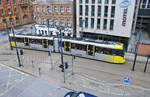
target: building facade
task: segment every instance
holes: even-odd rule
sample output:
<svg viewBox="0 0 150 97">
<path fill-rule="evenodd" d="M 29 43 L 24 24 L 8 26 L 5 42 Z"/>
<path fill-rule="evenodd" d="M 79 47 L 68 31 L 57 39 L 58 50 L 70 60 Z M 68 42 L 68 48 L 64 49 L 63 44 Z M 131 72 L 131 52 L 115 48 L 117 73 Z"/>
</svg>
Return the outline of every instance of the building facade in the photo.
<svg viewBox="0 0 150 97">
<path fill-rule="evenodd" d="M 7 22 L 9 28 L 10 26 L 11 28 L 11 22 L 13 22 L 13 25 L 16 26 L 22 25 L 34 22 L 33 18 L 32 9 L 31 1 L 29 0 L 0 0 L 0 30 L 6 29 L 5 28 L 5 22 Z"/>
<path fill-rule="evenodd" d="M 149 32 L 149 37 L 150 35 L 150 26 L 149 28 L 150 24 L 150 0 L 141 0 L 140 5 L 138 16 L 137 22 L 137 26 L 138 30 L 141 26 L 141 22 L 142 22 L 142 26 L 143 30 L 146 30 L 144 31 Z"/>
<path fill-rule="evenodd" d="M 50 27 L 56 27 L 63 26 L 65 28 L 70 28 L 75 29 L 74 26 L 75 28 L 74 12 L 74 8 L 73 10 L 74 5 L 72 4 L 74 4 L 73 0 L 35 0 L 37 1 L 33 2 L 34 10 L 34 16 L 37 24 L 41 24 L 48 25 Z"/>
<path fill-rule="evenodd" d="M 129 37 L 130 38 L 132 27 L 133 15 L 134 17 L 135 4 L 136 0 L 96 0 L 77 0 L 76 3 L 76 23 L 77 37 L 83 37 L 98 39 L 106 40 L 121 41 L 128 42 Z"/>
</svg>

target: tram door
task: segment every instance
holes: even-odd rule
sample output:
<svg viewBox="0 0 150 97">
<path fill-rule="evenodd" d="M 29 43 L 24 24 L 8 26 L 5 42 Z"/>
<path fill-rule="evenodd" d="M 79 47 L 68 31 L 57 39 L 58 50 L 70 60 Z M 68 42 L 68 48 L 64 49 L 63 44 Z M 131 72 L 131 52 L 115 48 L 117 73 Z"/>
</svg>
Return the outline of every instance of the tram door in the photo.
<svg viewBox="0 0 150 97">
<path fill-rule="evenodd" d="M 44 39 L 42 40 L 43 46 L 43 48 L 48 48 L 48 40 Z"/>
<path fill-rule="evenodd" d="M 91 45 L 87 45 L 87 55 L 89 55 L 94 56 L 95 54 L 95 46 Z"/>
<path fill-rule="evenodd" d="M 29 46 L 29 38 L 26 38 L 25 36 L 24 41 L 25 46 Z"/>
<path fill-rule="evenodd" d="M 67 51 L 71 51 L 71 43 L 69 42 L 64 42 L 64 50 Z"/>
</svg>

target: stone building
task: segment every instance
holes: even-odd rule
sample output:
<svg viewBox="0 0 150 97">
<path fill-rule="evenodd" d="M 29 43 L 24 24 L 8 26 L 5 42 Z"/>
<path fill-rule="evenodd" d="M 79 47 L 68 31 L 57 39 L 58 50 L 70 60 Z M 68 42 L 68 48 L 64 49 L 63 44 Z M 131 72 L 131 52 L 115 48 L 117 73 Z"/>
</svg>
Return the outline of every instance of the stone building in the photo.
<svg viewBox="0 0 150 97">
<path fill-rule="evenodd" d="M 63 26 L 65 28 L 70 28 L 75 29 L 75 15 L 74 6 L 75 8 L 74 1 L 72 0 L 35 0 L 35 2 L 33 2 L 33 4 L 34 16 L 37 24 L 42 24 L 46 25 L 50 27 L 56 27 Z"/>
<path fill-rule="evenodd" d="M 10 26 L 11 28 L 10 22 L 13 22 L 13 25 L 16 26 L 22 25 L 34 22 L 33 17 L 33 13 L 32 9 L 31 0 L 0 0 L 0 30 L 6 29 L 5 28 L 5 22 L 7 22 L 9 28 Z"/>
</svg>

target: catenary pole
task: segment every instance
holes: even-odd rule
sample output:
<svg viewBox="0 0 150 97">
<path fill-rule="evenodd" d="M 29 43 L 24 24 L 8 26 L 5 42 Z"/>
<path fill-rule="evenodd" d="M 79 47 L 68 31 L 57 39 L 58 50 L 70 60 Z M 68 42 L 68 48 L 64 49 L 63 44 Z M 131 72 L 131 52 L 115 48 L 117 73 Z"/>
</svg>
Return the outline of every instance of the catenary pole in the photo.
<svg viewBox="0 0 150 97">
<path fill-rule="evenodd" d="M 60 41 L 61 53 L 60 51 L 61 55 L 61 62 L 63 66 L 64 72 L 64 84 L 65 82 L 65 65 L 63 59 L 63 55 L 62 42 L 62 35 L 61 26 L 59 30 L 60 32 Z"/>
<path fill-rule="evenodd" d="M 16 41 L 15 34 L 12 22 L 11 24 L 11 29 L 13 34 L 13 38 L 15 42 L 15 45 L 17 57 L 19 65 L 20 68 L 22 66 L 21 63 L 19 54 L 17 45 Z"/>
</svg>

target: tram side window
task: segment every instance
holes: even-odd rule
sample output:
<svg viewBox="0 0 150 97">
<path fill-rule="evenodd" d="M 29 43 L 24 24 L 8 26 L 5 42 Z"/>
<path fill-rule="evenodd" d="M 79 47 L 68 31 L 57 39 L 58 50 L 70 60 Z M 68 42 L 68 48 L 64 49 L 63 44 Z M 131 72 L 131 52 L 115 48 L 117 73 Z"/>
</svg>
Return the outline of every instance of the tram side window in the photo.
<svg viewBox="0 0 150 97">
<path fill-rule="evenodd" d="M 76 44 L 76 49 L 81 50 L 82 50 L 82 45 L 80 44 Z"/>
<path fill-rule="evenodd" d="M 73 43 L 71 43 L 71 49 L 75 49 L 75 44 Z"/>
<path fill-rule="evenodd" d="M 52 40 L 48 40 L 48 44 L 51 45 L 53 45 L 53 41 Z"/>
<path fill-rule="evenodd" d="M 87 50 L 87 46 L 86 45 L 82 45 L 82 50 L 85 51 Z"/>
<path fill-rule="evenodd" d="M 107 48 L 106 47 L 103 51 L 103 55 L 104 54 L 112 55 L 112 50 Z"/>
<path fill-rule="evenodd" d="M 16 38 L 16 42 L 23 42 L 25 40 L 22 38 L 16 37 L 15 40 Z"/>
<path fill-rule="evenodd" d="M 103 48 L 99 47 L 95 47 L 95 52 L 98 53 L 104 54 L 103 53 Z"/>
<path fill-rule="evenodd" d="M 40 39 L 36 39 L 36 44 L 42 44 L 42 40 Z"/>
<path fill-rule="evenodd" d="M 36 40 L 34 39 L 30 39 L 30 43 L 35 44 L 36 44 Z"/>
<path fill-rule="evenodd" d="M 122 56 L 123 58 L 124 55 L 124 51 L 122 50 L 112 50 L 112 55 L 118 56 Z"/>
</svg>

